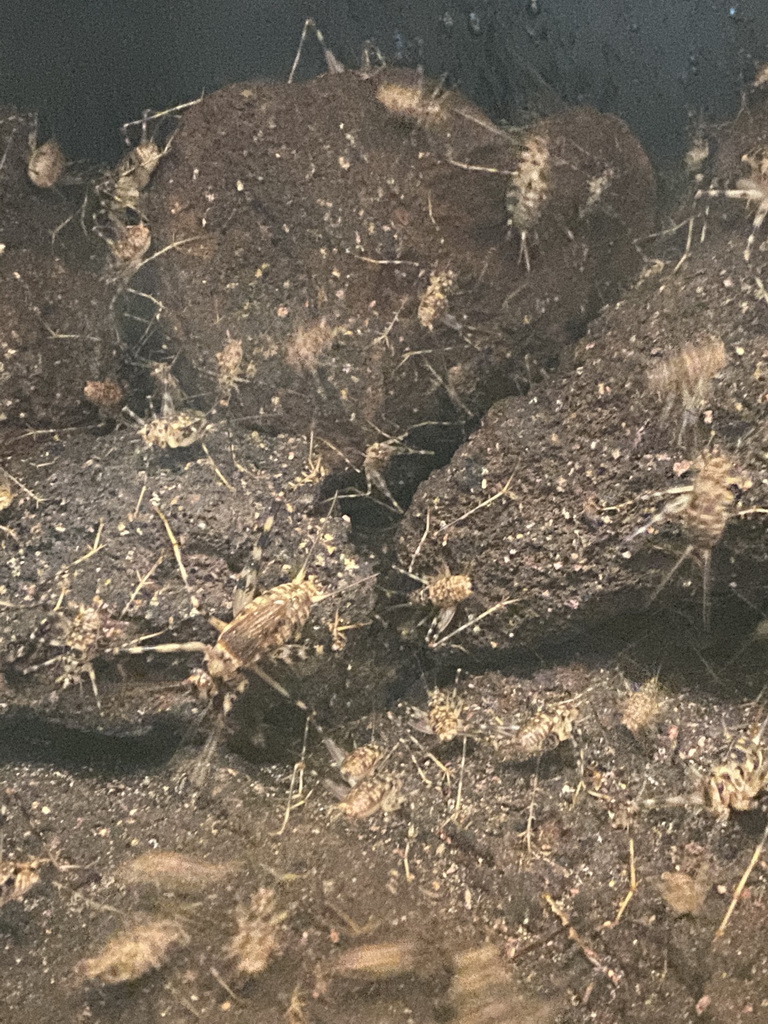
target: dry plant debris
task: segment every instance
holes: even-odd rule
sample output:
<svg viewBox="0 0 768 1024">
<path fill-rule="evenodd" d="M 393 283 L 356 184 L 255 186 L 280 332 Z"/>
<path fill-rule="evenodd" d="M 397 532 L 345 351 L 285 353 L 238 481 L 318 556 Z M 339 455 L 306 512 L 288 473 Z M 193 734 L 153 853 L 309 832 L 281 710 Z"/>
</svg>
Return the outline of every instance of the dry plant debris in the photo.
<svg viewBox="0 0 768 1024">
<path fill-rule="evenodd" d="M 656 883 L 656 887 L 666 902 L 675 914 L 680 916 L 689 915 L 696 917 L 701 913 L 707 896 L 711 888 L 711 882 L 706 871 L 696 878 L 684 872 L 663 872 Z"/>
</svg>

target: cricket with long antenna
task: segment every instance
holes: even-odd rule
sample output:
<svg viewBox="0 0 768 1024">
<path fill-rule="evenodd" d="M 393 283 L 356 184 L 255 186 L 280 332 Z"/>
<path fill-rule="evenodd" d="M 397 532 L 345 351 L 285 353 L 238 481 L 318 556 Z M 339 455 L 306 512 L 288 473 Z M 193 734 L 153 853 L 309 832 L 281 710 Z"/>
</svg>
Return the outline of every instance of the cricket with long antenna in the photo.
<svg viewBox="0 0 768 1024">
<path fill-rule="evenodd" d="M 729 520 L 736 497 L 735 490 L 750 485 L 745 477 L 737 471 L 726 456 L 709 452 L 702 454 L 695 466 L 696 474 L 692 485 L 680 488 L 677 497 L 666 505 L 663 510 L 627 538 L 629 542 L 653 529 L 656 524 L 675 515 L 679 516 L 686 547 L 649 598 L 648 605 L 652 604 L 689 557 L 698 556 L 702 566 L 702 615 L 704 628 L 709 630 L 711 621 L 712 553 L 721 540 Z"/>
<path fill-rule="evenodd" d="M 279 657 L 284 648 L 298 639 L 315 605 L 339 594 L 341 590 L 325 593 L 307 573 L 323 532 L 323 528 L 337 503 L 334 496 L 331 508 L 322 523 L 301 567 L 292 580 L 276 585 L 260 595 L 239 602 L 236 593 L 234 618 L 228 623 L 211 618 L 212 625 L 219 629 L 219 635 L 213 645 L 198 641 L 149 645 L 138 645 L 122 648 L 121 653 L 135 654 L 154 653 L 203 653 L 205 666 L 193 672 L 192 679 L 199 690 L 219 705 L 224 716 L 229 713 L 237 696 L 246 690 L 249 680 L 248 673 L 253 673 L 283 697 L 306 714 L 322 738 L 324 733 L 313 710 L 304 702 L 296 698 L 259 664 L 264 658 Z M 258 544 L 254 547 L 254 560 L 258 561 L 262 552 Z M 266 520 L 266 529 L 270 529 L 275 517 L 271 513 Z M 352 584 L 357 586 L 374 578 L 369 576 Z M 246 574 L 246 579 L 250 584 L 250 574 Z"/>
</svg>

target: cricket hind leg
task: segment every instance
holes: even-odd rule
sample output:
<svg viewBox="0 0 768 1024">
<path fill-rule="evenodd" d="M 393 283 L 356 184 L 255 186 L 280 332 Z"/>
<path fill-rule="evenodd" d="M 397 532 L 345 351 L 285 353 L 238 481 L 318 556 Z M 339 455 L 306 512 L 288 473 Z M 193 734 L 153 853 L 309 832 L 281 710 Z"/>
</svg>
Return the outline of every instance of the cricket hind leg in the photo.
<svg viewBox="0 0 768 1024">
<path fill-rule="evenodd" d="M 661 581 L 647 600 L 645 605 L 646 609 L 650 607 L 674 577 L 683 564 L 693 553 L 694 549 L 693 545 L 688 545 L 676 561 L 670 570 L 668 570 Z"/>
</svg>

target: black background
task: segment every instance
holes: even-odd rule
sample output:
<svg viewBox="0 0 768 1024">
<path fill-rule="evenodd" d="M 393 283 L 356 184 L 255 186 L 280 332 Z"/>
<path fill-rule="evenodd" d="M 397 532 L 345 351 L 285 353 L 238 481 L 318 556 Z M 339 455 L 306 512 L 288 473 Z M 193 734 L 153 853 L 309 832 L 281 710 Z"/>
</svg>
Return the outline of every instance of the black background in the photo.
<svg viewBox="0 0 768 1024">
<path fill-rule="evenodd" d="M 0 100 L 41 112 L 43 135 L 53 131 L 71 158 L 111 157 L 120 146 L 119 125 L 147 108 L 162 109 L 232 81 L 256 77 L 287 78 L 305 16 L 314 15 L 335 55 L 348 66 L 358 67 L 364 40 L 373 40 L 388 62 L 422 66 L 429 76 L 448 75 L 448 81 L 484 106 L 494 118 L 513 118 L 535 89 L 538 76 L 567 102 L 587 102 L 625 117 L 658 162 L 676 157 L 687 148 L 687 128 L 691 118 L 724 119 L 738 110 L 741 90 L 768 56 L 768 2 L 761 0 L 481 0 L 475 3 L 444 0 L 223 0 L 0 0 Z M 300 77 L 308 77 L 324 69 L 320 48 L 311 40 L 306 49 Z"/>
</svg>

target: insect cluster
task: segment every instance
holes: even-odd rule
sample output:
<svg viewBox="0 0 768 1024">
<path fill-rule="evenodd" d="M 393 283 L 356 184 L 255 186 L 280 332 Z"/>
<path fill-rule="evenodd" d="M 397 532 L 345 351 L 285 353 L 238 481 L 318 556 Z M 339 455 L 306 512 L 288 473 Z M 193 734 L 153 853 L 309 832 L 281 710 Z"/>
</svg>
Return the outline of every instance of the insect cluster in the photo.
<svg viewBox="0 0 768 1024">
<path fill-rule="evenodd" d="M 461 736 L 482 742 L 490 742 L 494 749 L 507 761 L 525 761 L 554 750 L 562 743 L 573 739 L 574 727 L 580 716 L 579 704 L 562 704 L 538 711 L 514 724 L 490 715 L 478 706 L 470 706 L 454 691 L 435 689 L 428 693 L 427 710 L 412 709 L 411 724 L 418 731 L 434 736 L 439 743 L 446 744 Z"/>
<path fill-rule="evenodd" d="M 634 805 L 652 809 L 662 807 L 702 807 L 717 817 L 721 823 L 725 823 L 733 812 L 753 811 L 760 807 L 759 799 L 768 789 L 768 763 L 765 756 L 763 737 L 765 726 L 764 722 L 758 729 L 751 729 L 739 737 L 733 744 L 723 761 L 714 765 L 705 773 L 693 770 L 697 788 L 685 795 L 645 799 Z"/>
<path fill-rule="evenodd" d="M 322 738 L 339 772 L 344 778 L 343 786 L 330 779 L 324 779 L 325 787 L 337 798 L 338 803 L 333 809 L 334 814 L 356 819 L 364 819 L 380 811 L 388 813 L 397 809 L 402 802 L 399 784 L 393 779 L 378 772 L 389 755 L 380 745 L 372 742 L 356 748 L 351 753 L 346 753 L 326 736 Z"/>
<path fill-rule="evenodd" d="M 152 242 L 151 230 L 144 209 L 144 194 L 156 169 L 170 147 L 170 141 L 162 150 L 155 140 L 148 135 L 148 112 L 142 121 L 140 141 L 123 156 L 114 170 L 103 175 L 96 185 L 98 208 L 95 218 L 94 229 L 108 244 L 116 267 L 123 273 L 131 274 L 139 267 Z"/>
<path fill-rule="evenodd" d="M 547 1024 L 554 1018 L 552 1005 L 531 997 L 521 989 L 504 969 L 498 950 L 490 944 L 454 951 L 432 936 L 428 939 L 418 935 L 397 940 L 358 945 L 342 953 L 333 965 L 333 975 L 366 983 L 391 981 L 411 974 L 423 982 L 449 976 L 451 983 L 439 1000 L 437 1019 L 449 1019 L 457 1024 L 506 1024 L 511 1021 L 527 1020 L 532 1024 Z"/>
<path fill-rule="evenodd" d="M 765 791 L 768 781 L 768 765 L 762 748 L 762 728 L 756 732 L 742 736 L 736 741 L 725 762 L 712 768 L 704 783 L 704 797 L 706 806 L 722 820 L 727 820 L 731 811 L 749 811 L 758 808 L 757 798 Z"/>
<path fill-rule="evenodd" d="M 499 740 L 509 739 L 509 746 L 503 746 L 504 754 L 511 759 L 521 761 L 540 756 L 549 751 L 555 750 L 563 742 L 572 739 L 575 724 L 579 717 L 580 712 L 577 706 L 554 708 L 550 711 L 540 711 L 527 720 L 518 728 L 509 732 L 505 729 L 499 730 Z"/>
</svg>

